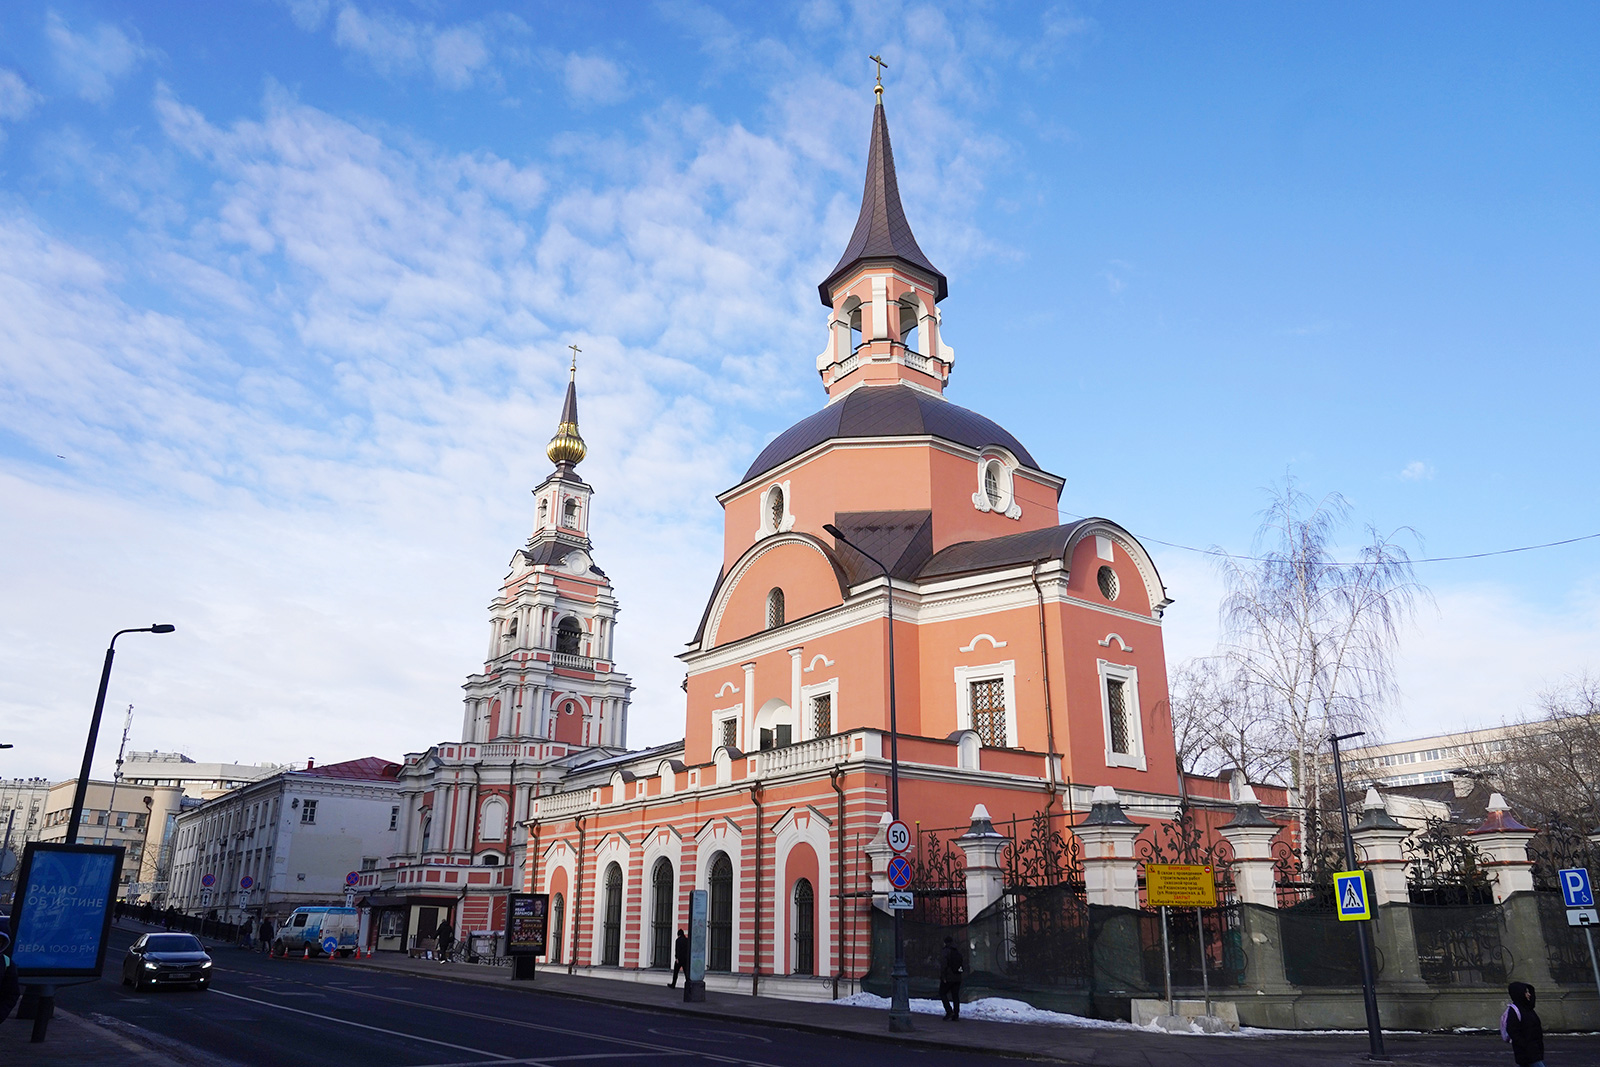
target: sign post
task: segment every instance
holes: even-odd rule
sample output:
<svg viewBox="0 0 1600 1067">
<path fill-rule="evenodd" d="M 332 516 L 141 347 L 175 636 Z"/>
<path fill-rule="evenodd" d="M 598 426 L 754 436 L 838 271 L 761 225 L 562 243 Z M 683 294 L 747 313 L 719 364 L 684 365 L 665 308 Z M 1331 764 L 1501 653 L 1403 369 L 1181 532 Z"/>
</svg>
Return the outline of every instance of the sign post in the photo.
<svg viewBox="0 0 1600 1067">
<path fill-rule="evenodd" d="M 1596 909 L 1592 885 L 1587 868 L 1559 869 L 1558 875 L 1568 913 L 1568 924 L 1583 927 L 1598 991 L 1600 991 L 1600 964 L 1597 960 L 1592 930 L 1593 925 L 1600 922 L 1600 913 Z"/>
<path fill-rule="evenodd" d="M 505 952 L 513 961 L 512 980 L 534 980 L 536 976 L 536 961 L 538 956 L 547 954 L 549 894 L 513 893 L 508 896 Z"/>
<path fill-rule="evenodd" d="M 59 979 L 95 980 L 101 976 L 124 854 L 123 847 L 31 842 L 26 845 L 15 897 L 16 913 L 12 916 L 13 954 L 19 981 L 36 994 L 31 1041 L 43 1042 L 53 1012 L 55 987 Z"/>
<path fill-rule="evenodd" d="M 1206 955 L 1207 949 L 1202 908 L 1216 906 L 1216 889 L 1213 867 L 1206 865 L 1148 864 L 1144 865 L 1147 904 L 1161 907 L 1165 982 L 1169 1015 L 1175 1014 L 1171 981 L 1170 948 L 1168 933 L 1168 906 L 1193 907 L 1196 915 L 1200 970 L 1206 1015 L 1211 1015 L 1211 1003 Z"/>
<path fill-rule="evenodd" d="M 706 935 L 707 929 L 708 894 L 706 890 L 695 890 L 691 892 L 690 925 L 689 929 L 690 943 L 690 957 L 684 995 L 685 1002 L 703 1002 L 705 998 Z"/>
</svg>

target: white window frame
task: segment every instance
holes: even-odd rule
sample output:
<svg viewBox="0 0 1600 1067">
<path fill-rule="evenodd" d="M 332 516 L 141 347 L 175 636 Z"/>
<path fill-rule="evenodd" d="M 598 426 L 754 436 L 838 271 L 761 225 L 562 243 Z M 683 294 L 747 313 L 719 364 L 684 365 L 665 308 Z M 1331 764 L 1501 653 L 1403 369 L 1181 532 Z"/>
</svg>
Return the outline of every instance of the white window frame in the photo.
<svg viewBox="0 0 1600 1067">
<path fill-rule="evenodd" d="M 970 684 L 975 682 L 999 679 L 1003 681 L 1006 727 L 1005 748 L 1020 748 L 1020 736 L 1017 715 L 1014 659 L 997 663 L 972 666 L 956 666 L 954 670 L 956 692 L 958 729 L 976 731 L 972 715 Z"/>
<path fill-rule="evenodd" d="M 800 697 L 802 721 L 801 740 L 814 740 L 819 736 L 814 733 L 814 717 L 811 698 L 825 695 L 829 697 L 833 724 L 835 734 L 839 733 L 840 713 L 838 696 L 839 680 L 836 676 L 824 682 L 801 686 Z"/>
<path fill-rule="evenodd" d="M 789 480 L 769 484 L 760 492 L 760 527 L 756 535 L 758 539 L 776 534 L 788 532 L 794 528 L 793 500 Z M 771 520 L 771 494 L 775 489 L 781 491 L 783 497 L 784 513 L 781 522 L 774 526 Z"/>
<path fill-rule="evenodd" d="M 1104 737 L 1106 766 L 1131 768 L 1143 771 L 1147 768 L 1142 712 L 1139 697 L 1137 668 L 1131 665 L 1113 663 L 1101 659 L 1097 661 Z M 1126 688 L 1129 719 L 1129 736 L 1131 753 L 1113 753 L 1109 703 L 1108 680 L 1122 681 Z"/>
<path fill-rule="evenodd" d="M 1014 475 L 1019 464 L 1006 453 L 987 450 L 980 454 L 976 467 L 977 488 L 971 499 L 975 509 L 981 512 L 993 512 L 1014 520 L 1020 518 L 1022 511 L 1016 500 Z M 1001 499 L 997 502 L 990 501 L 985 478 L 990 470 L 995 471 Z"/>
<path fill-rule="evenodd" d="M 720 709 L 712 711 L 714 735 L 712 748 L 713 752 L 719 748 L 724 747 L 725 725 L 730 719 L 734 722 L 736 742 L 734 747 L 742 751 L 742 729 L 743 705 L 737 705 L 730 708 Z"/>
</svg>

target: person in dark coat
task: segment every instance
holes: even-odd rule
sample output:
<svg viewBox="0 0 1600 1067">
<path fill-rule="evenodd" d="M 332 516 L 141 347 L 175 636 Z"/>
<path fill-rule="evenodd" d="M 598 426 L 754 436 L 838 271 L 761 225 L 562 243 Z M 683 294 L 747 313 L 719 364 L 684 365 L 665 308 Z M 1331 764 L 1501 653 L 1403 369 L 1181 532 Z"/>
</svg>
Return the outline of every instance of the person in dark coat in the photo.
<svg viewBox="0 0 1600 1067">
<path fill-rule="evenodd" d="M 964 959 L 955 946 L 952 936 L 945 936 L 941 959 L 941 966 L 939 980 L 939 997 L 943 1005 L 946 1019 L 952 1021 L 958 1021 L 961 998 L 960 989 L 963 975 L 966 969 Z"/>
<path fill-rule="evenodd" d="M 10 940 L 9 931 L 0 925 L 0 1023 L 7 1019 L 21 997 L 17 968 L 10 952 Z"/>
<path fill-rule="evenodd" d="M 436 932 L 436 936 L 440 962 L 448 962 L 455 940 L 455 932 L 449 918 L 442 919 Z"/>
<path fill-rule="evenodd" d="M 258 935 L 261 951 L 270 954 L 273 938 L 275 932 L 271 920 L 263 915 L 258 928 Z"/>
<path fill-rule="evenodd" d="M 675 988 L 678 976 L 681 971 L 686 981 L 689 968 L 690 944 L 688 936 L 684 930 L 680 929 L 677 934 L 674 946 L 674 962 L 669 987 Z"/>
<path fill-rule="evenodd" d="M 1515 1061 L 1518 1067 L 1544 1067 L 1544 1045 L 1541 1020 L 1535 1009 L 1536 995 L 1533 985 L 1521 982 L 1513 982 L 1507 987 L 1511 1000 L 1504 1019 L 1504 1030 L 1511 1044 Z"/>
</svg>

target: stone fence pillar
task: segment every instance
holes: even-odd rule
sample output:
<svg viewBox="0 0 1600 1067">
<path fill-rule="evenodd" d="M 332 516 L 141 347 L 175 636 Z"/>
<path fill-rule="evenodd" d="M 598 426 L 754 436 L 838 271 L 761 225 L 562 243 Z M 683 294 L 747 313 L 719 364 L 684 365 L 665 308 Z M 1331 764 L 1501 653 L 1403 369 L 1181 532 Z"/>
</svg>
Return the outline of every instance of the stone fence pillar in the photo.
<svg viewBox="0 0 1600 1067">
<path fill-rule="evenodd" d="M 1091 799 L 1091 812 L 1074 830 L 1083 847 L 1084 878 L 1088 903 L 1138 909 L 1137 864 L 1132 845 L 1144 828 L 1127 817 L 1112 786 L 1096 786 Z"/>
<path fill-rule="evenodd" d="M 1403 854 L 1403 844 L 1412 832 L 1388 814 L 1384 801 L 1375 788 L 1369 788 L 1364 799 L 1361 819 L 1352 829 L 1352 837 L 1365 858 L 1364 867 L 1371 871 L 1374 888 L 1375 905 L 1410 903 L 1409 884 L 1410 861 Z"/>
<path fill-rule="evenodd" d="M 1529 857 L 1528 847 L 1536 832 L 1516 819 L 1502 794 L 1492 793 L 1488 807 L 1488 813 L 1483 823 L 1467 833 L 1474 845 L 1485 855 L 1487 872 L 1491 880 L 1496 904 L 1502 904 L 1513 894 L 1533 891 L 1532 861 Z"/>
<path fill-rule="evenodd" d="M 1272 908 L 1278 907 L 1274 864 L 1271 852 L 1271 841 L 1283 827 L 1262 814 L 1258 798 L 1247 781 L 1240 787 L 1234 817 L 1218 829 L 1232 849 L 1235 858 L 1231 869 L 1236 897 L 1242 903 Z"/>
<path fill-rule="evenodd" d="M 870 862 L 873 905 L 884 909 L 887 904 L 887 894 L 893 889 L 888 880 L 887 866 L 894 853 L 887 841 L 887 830 L 894 817 L 886 811 L 881 814 L 875 835 L 864 849 Z"/>
<path fill-rule="evenodd" d="M 987 808 L 981 802 L 973 809 L 969 831 L 955 841 L 965 853 L 965 864 L 967 915 L 969 923 L 987 907 L 1000 899 L 1004 892 L 1003 873 L 999 860 L 1000 854 L 1010 839 L 995 831 Z"/>
</svg>

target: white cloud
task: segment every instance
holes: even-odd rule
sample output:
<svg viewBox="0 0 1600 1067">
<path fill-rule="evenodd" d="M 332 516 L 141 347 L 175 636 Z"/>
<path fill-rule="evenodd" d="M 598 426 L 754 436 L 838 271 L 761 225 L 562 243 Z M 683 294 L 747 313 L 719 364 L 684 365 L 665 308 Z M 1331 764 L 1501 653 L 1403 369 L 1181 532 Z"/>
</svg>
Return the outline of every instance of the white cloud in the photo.
<svg viewBox="0 0 1600 1067">
<path fill-rule="evenodd" d="M 29 86 L 16 71 L 6 68 L 0 67 L 0 120 L 9 121 L 16 121 L 27 117 L 43 98 Z"/>
<path fill-rule="evenodd" d="M 1411 481 L 1431 480 L 1434 476 L 1434 468 L 1429 464 L 1420 460 L 1415 460 L 1406 465 L 1399 473 L 1398 477 L 1402 480 Z"/>
<path fill-rule="evenodd" d="M 431 72 L 438 86 L 459 91 L 486 79 L 493 83 L 500 79 L 494 65 L 496 49 L 510 57 L 519 54 L 509 44 L 527 34 L 528 26 L 514 15 L 496 14 L 479 21 L 441 27 L 431 22 L 418 21 L 377 9 L 362 10 L 353 3 L 342 3 L 334 20 L 333 34 L 335 43 L 364 59 L 378 73 L 391 78 Z M 310 31 L 321 27 L 321 15 L 314 18 L 296 18 L 297 24 Z"/>
<path fill-rule="evenodd" d="M 574 102 L 583 105 L 607 105 L 619 103 L 630 95 L 626 72 L 613 61 L 597 55 L 570 54 L 566 57 L 562 67 L 564 84 L 567 92 Z"/>
<path fill-rule="evenodd" d="M 282 0 L 296 26 L 308 32 L 320 29 L 331 7 L 330 0 Z"/>
<path fill-rule="evenodd" d="M 490 56 L 482 34 L 476 29 L 465 27 L 455 27 L 437 33 L 431 41 L 431 66 L 440 84 L 453 89 L 464 88 L 471 83 L 474 75 L 488 64 Z"/>
<path fill-rule="evenodd" d="M 149 54 L 140 43 L 109 23 L 102 23 L 86 34 L 75 34 L 57 13 L 51 12 L 46 16 L 45 35 L 51 46 L 57 68 L 78 95 L 88 101 L 102 103 L 110 99 L 113 91 L 113 82 L 129 73 Z"/>
</svg>

